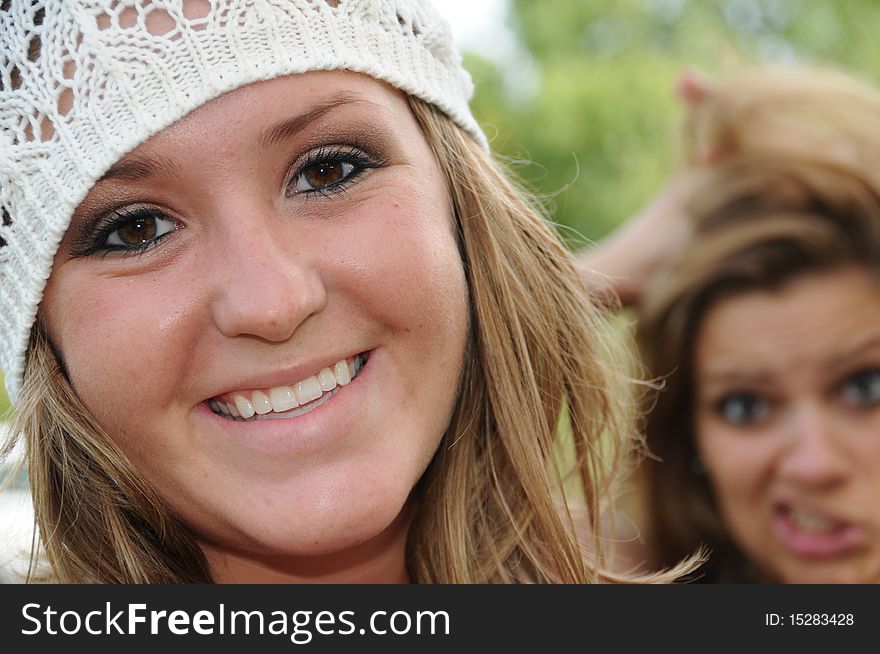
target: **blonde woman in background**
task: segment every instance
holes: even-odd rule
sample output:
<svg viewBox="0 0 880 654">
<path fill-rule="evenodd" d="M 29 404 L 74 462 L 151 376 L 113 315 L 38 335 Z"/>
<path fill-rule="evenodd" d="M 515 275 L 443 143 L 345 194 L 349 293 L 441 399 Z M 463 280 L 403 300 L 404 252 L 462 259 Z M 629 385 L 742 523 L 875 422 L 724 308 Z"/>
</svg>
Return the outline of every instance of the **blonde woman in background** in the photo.
<svg viewBox="0 0 880 654">
<path fill-rule="evenodd" d="M 133 583 L 218 582 L 595 582 L 611 580 L 599 526 L 633 436 L 625 384 L 604 339 L 601 318 L 585 297 L 574 261 L 532 203 L 500 170 L 467 106 L 470 87 L 446 25 L 426 2 L 410 0 L 286 0 L 282 2 L 125 1 L 116 3 L 13 0 L 3 12 L 0 195 L 4 219 L 0 263 L 2 363 L 17 411 L 13 434 L 25 441 L 42 551 L 55 581 Z"/>
<path fill-rule="evenodd" d="M 809 69 L 753 71 L 710 85 L 685 77 L 682 85 L 690 104 L 686 135 L 692 165 L 644 215 L 610 241 L 618 259 L 628 250 L 632 264 L 613 271 L 636 310 L 638 342 L 645 366 L 663 384 L 645 420 L 648 455 L 640 469 L 647 564 L 656 566 L 678 561 L 703 545 L 711 554 L 699 577 L 705 582 L 880 583 L 880 326 L 880 93 L 866 84 L 835 72 Z M 600 270 L 607 251 L 585 253 L 582 265 Z"/>
</svg>

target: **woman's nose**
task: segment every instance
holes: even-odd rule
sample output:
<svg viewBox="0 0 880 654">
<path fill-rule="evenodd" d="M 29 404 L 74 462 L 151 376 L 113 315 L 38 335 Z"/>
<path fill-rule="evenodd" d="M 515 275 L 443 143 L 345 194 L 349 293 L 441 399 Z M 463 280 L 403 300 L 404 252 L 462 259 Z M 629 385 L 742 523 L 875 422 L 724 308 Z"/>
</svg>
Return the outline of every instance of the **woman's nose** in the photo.
<svg viewBox="0 0 880 654">
<path fill-rule="evenodd" d="M 216 278 L 212 308 L 214 322 L 220 332 L 229 337 L 250 336 L 273 342 L 281 342 L 289 339 L 303 322 L 323 308 L 327 300 L 326 290 L 318 270 L 306 252 L 288 242 L 275 231 L 270 232 L 256 228 L 243 235 L 233 236 L 228 246 L 218 249 L 222 253 L 215 262 Z"/>
<path fill-rule="evenodd" d="M 847 457 L 839 430 L 831 411 L 815 406 L 798 407 L 790 418 L 788 443 L 783 452 L 779 467 L 779 473 L 792 483 L 819 489 L 834 487 L 845 479 L 852 464 Z"/>
</svg>

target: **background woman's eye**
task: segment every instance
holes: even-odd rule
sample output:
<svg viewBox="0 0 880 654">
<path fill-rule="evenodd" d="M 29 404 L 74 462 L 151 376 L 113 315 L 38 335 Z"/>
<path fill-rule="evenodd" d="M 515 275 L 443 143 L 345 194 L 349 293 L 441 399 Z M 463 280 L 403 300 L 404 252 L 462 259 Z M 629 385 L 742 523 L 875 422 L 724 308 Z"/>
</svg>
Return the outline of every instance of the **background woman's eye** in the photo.
<svg viewBox="0 0 880 654">
<path fill-rule="evenodd" d="M 868 370 L 862 371 L 851 376 L 844 381 L 842 388 L 843 397 L 846 402 L 856 407 L 869 407 L 880 404 L 880 369 L 876 370 Z"/>
<path fill-rule="evenodd" d="M 733 393 L 722 398 L 718 405 L 718 412 L 725 421 L 736 426 L 747 426 L 752 425 L 762 420 L 768 415 L 770 408 L 769 401 L 755 394 L 749 393 Z"/>
<path fill-rule="evenodd" d="M 293 186 L 294 193 L 300 192 L 326 189 L 345 181 L 355 170 L 355 164 L 344 161 L 324 161 L 308 165 L 296 176 Z"/>
<path fill-rule="evenodd" d="M 174 223 L 157 210 L 137 210 L 128 215 L 119 213 L 120 222 L 116 222 L 116 229 L 109 233 L 106 239 L 106 245 L 111 246 L 138 248 L 146 245 L 173 230 Z"/>
</svg>

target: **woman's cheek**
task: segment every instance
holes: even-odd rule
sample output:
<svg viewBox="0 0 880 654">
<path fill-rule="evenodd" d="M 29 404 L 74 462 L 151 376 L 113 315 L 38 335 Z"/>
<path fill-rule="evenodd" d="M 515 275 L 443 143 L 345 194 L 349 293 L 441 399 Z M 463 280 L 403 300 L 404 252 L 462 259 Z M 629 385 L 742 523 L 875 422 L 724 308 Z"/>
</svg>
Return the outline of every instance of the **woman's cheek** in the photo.
<svg viewBox="0 0 880 654">
<path fill-rule="evenodd" d="M 185 350 L 185 310 L 175 303 L 175 294 L 169 286 L 155 279 L 145 281 L 123 277 L 105 278 L 92 274 L 90 279 L 77 276 L 49 295 L 53 315 L 63 316 L 62 320 L 49 323 L 50 336 L 60 351 L 72 384 L 88 408 L 98 416 L 110 405 L 118 403 L 122 394 L 145 401 L 174 379 L 170 369 Z M 166 380 L 166 384 L 155 384 L 161 378 Z M 73 302 L 73 298 L 83 298 L 83 302 Z"/>
<path fill-rule="evenodd" d="M 454 233 L 452 213 L 445 195 L 434 197 L 434 203 L 445 208 L 439 212 L 428 195 L 418 200 L 411 194 L 397 192 L 405 200 L 370 209 L 374 216 L 363 216 L 358 225 L 366 227 L 349 241 L 354 247 L 348 254 L 348 272 L 375 306 L 384 305 L 390 316 L 406 317 L 403 328 L 407 331 L 424 322 L 454 322 L 459 318 L 458 306 L 467 299 L 463 266 Z M 416 217 L 435 214 L 439 218 L 430 222 Z"/>
</svg>

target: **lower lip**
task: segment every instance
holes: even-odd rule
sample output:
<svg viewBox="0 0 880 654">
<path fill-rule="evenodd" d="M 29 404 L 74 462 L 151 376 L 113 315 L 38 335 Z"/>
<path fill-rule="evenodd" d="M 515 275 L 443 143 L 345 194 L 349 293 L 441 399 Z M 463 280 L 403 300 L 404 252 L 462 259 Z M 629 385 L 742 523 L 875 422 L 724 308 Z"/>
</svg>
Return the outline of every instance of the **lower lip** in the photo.
<svg viewBox="0 0 880 654">
<path fill-rule="evenodd" d="M 863 531 L 857 527 L 850 525 L 845 526 L 830 532 L 807 531 L 794 522 L 788 512 L 778 512 L 774 519 L 774 529 L 777 537 L 788 550 L 797 556 L 814 559 L 828 559 L 843 556 L 859 548 L 865 540 Z"/>
<path fill-rule="evenodd" d="M 210 420 L 215 429 L 218 425 L 236 450 L 243 446 L 252 451 L 273 456 L 300 454 L 319 449 L 342 438 L 353 430 L 354 426 L 361 420 L 364 407 L 362 391 L 368 383 L 375 364 L 376 352 L 371 351 L 358 375 L 346 386 L 338 386 L 332 396 L 303 415 L 273 419 L 253 420 L 233 420 L 217 415 L 204 403 L 199 405 L 198 414 Z"/>
</svg>

